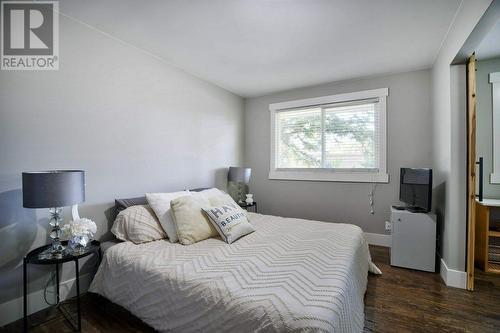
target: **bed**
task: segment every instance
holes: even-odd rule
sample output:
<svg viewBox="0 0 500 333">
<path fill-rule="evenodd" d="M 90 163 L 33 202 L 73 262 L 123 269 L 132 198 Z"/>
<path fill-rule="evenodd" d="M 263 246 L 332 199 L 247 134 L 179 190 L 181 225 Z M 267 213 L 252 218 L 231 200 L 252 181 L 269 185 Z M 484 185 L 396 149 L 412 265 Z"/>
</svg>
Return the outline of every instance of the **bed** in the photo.
<svg viewBox="0 0 500 333">
<path fill-rule="evenodd" d="M 362 332 L 364 324 L 364 294 L 366 290 L 368 270 L 379 275 L 379 270 L 371 261 L 368 246 L 359 227 L 353 225 L 286 218 L 249 213 L 249 217 L 256 231 L 229 245 L 217 238 L 208 239 L 189 246 L 171 243 L 166 239 L 138 245 L 128 242 L 119 243 L 107 249 L 97 273 L 89 290 L 100 295 L 125 308 L 158 331 L 200 332 L 289 332 L 302 331 L 345 332 Z"/>
</svg>

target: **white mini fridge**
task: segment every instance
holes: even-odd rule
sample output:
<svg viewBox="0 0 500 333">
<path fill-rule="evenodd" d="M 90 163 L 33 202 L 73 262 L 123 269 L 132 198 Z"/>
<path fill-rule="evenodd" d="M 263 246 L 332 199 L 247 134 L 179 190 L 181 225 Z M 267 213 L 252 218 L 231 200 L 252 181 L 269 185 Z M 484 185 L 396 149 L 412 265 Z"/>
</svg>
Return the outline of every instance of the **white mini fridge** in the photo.
<svg viewBox="0 0 500 333">
<path fill-rule="evenodd" d="M 397 210 L 391 206 L 391 231 L 392 239 L 390 265 L 425 271 L 435 272 L 436 268 L 436 215 L 431 213 L 415 213 L 405 210 Z"/>
</svg>

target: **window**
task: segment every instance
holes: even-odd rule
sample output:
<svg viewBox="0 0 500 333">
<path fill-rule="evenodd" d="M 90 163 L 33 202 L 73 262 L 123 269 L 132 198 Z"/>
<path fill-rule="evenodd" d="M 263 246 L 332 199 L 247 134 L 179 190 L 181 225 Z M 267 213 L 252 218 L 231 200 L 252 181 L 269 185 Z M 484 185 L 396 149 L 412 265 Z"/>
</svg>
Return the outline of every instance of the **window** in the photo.
<svg viewBox="0 0 500 333">
<path fill-rule="evenodd" d="M 271 166 L 269 179 L 365 182 L 388 182 L 388 176 L 386 172 L 386 98 L 389 89 L 377 89 L 366 91 L 272 104 L 270 105 L 271 117 Z"/>
</svg>

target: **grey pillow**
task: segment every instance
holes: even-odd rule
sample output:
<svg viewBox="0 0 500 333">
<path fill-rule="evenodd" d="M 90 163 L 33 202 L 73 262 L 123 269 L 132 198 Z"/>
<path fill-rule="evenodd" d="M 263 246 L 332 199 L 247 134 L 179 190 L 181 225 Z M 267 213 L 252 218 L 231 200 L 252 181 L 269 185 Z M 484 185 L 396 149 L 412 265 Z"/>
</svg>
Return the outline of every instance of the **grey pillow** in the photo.
<svg viewBox="0 0 500 333">
<path fill-rule="evenodd" d="M 128 198 L 122 199 L 115 199 L 115 207 L 118 213 L 127 208 L 132 206 L 139 205 L 147 205 L 148 203 L 145 196 L 141 196 L 143 197 Z"/>
<path fill-rule="evenodd" d="M 116 214 L 129 207 L 137 205 L 146 205 L 148 204 L 147 200 L 145 196 L 140 196 L 142 197 L 129 198 L 119 199 L 115 199 L 115 204 Z M 209 188 L 194 188 L 196 189 L 191 189 L 188 191 L 195 192 L 199 192 L 207 189 Z"/>
<path fill-rule="evenodd" d="M 194 189 L 189 189 L 189 191 L 194 192 L 200 192 L 211 188 L 196 188 Z"/>
</svg>

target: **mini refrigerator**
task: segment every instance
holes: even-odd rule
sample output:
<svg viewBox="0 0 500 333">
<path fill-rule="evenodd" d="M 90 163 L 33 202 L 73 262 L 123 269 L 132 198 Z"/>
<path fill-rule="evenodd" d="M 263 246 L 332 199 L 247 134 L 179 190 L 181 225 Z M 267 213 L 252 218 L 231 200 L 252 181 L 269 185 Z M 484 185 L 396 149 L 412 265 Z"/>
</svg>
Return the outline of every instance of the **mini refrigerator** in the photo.
<svg viewBox="0 0 500 333">
<path fill-rule="evenodd" d="M 396 266 L 431 272 L 435 272 L 436 268 L 436 215 L 431 213 L 415 213 L 405 210 L 398 210 L 391 207 L 391 232 L 392 240 L 390 262 L 392 266 Z"/>
</svg>

